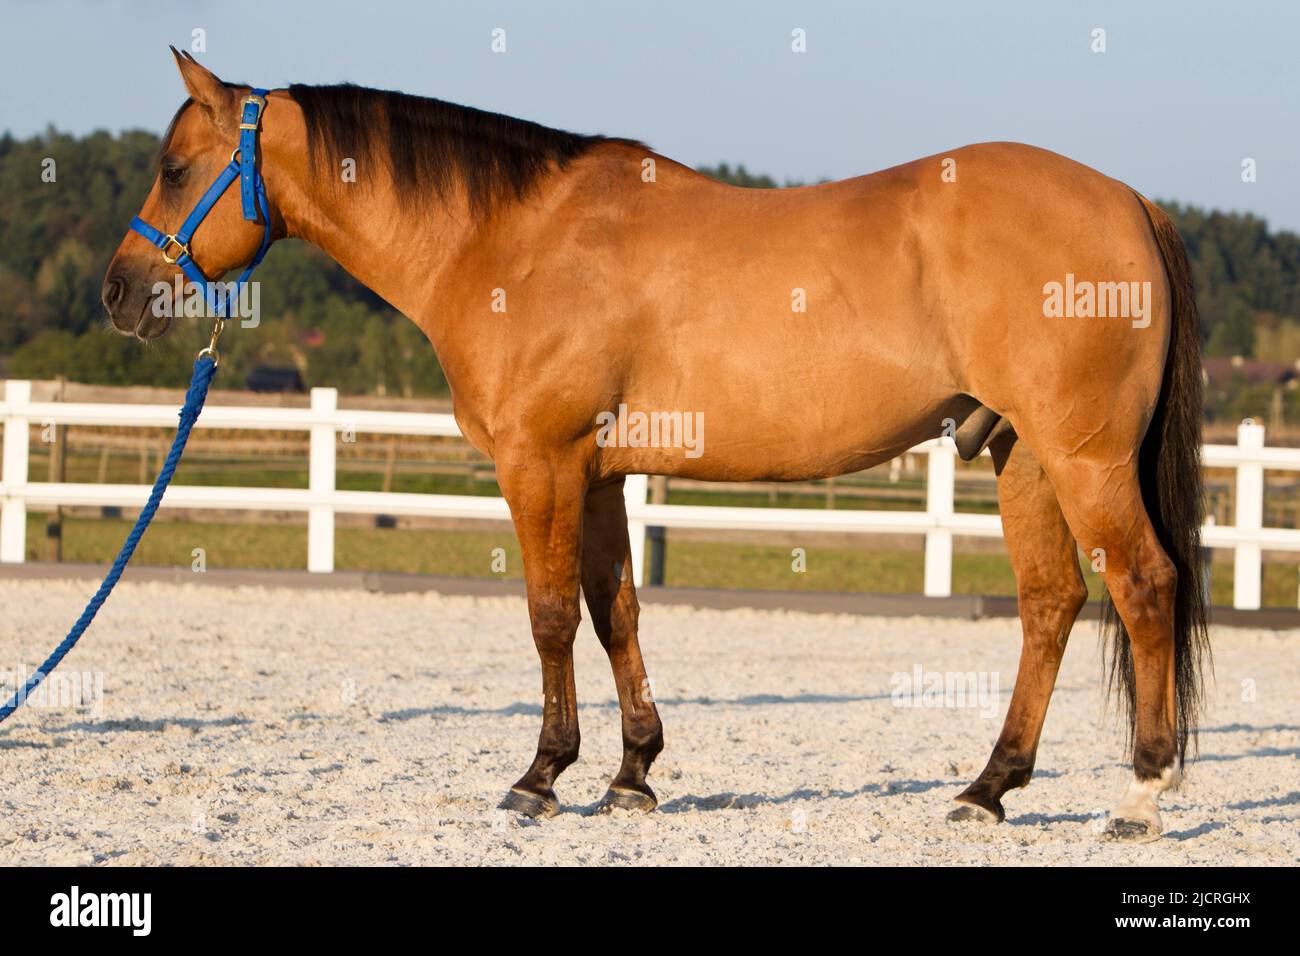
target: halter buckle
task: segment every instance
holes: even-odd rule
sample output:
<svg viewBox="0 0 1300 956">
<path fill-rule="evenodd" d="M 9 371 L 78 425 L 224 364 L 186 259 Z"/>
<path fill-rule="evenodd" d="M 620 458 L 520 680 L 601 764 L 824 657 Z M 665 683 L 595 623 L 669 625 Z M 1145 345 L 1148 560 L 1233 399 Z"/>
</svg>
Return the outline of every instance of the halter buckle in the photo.
<svg viewBox="0 0 1300 956">
<path fill-rule="evenodd" d="M 162 256 L 165 262 L 169 264 L 175 264 L 181 256 L 192 258 L 191 252 L 187 244 L 179 241 L 173 233 L 165 236 L 164 244 L 161 246 Z M 175 257 L 168 256 L 168 248 L 172 245 L 178 246 L 180 250 L 180 254 Z"/>
<path fill-rule="evenodd" d="M 246 123 L 241 121 L 239 125 L 239 130 L 249 130 L 256 131 L 261 112 L 265 107 L 265 99 L 255 94 L 250 94 L 241 100 L 241 119 L 245 109 L 250 105 L 255 105 L 257 108 L 257 113 L 252 123 Z"/>
</svg>

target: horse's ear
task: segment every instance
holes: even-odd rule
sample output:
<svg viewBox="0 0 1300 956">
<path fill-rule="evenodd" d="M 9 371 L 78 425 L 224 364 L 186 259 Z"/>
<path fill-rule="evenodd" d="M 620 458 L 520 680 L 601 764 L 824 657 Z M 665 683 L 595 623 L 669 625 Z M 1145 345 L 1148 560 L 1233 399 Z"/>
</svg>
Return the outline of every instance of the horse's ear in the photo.
<svg viewBox="0 0 1300 956">
<path fill-rule="evenodd" d="M 215 74 L 201 65 L 190 55 L 171 48 L 183 81 L 190 96 L 201 108 L 210 121 L 223 130 L 233 130 L 237 124 L 237 95 L 235 91 L 225 86 Z"/>
</svg>

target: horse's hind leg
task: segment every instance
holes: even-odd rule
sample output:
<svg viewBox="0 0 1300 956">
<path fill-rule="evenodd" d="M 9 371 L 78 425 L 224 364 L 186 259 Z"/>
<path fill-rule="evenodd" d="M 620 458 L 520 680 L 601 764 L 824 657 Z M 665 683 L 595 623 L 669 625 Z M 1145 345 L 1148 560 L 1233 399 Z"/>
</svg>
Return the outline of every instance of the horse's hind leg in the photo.
<svg viewBox="0 0 1300 956">
<path fill-rule="evenodd" d="M 992 448 L 998 475 L 999 502 L 1006 543 L 1017 581 L 1018 599 L 1023 632 L 1023 645 L 1015 686 L 1003 727 L 987 764 L 976 780 L 955 798 L 962 805 L 950 813 L 949 820 L 999 822 L 1005 818 L 1001 798 L 1007 790 L 1026 786 L 1031 778 L 1040 735 L 1060 663 L 1072 625 L 1088 594 L 1078 564 L 1076 547 L 1051 483 L 1024 443 L 1012 437 L 997 441 Z"/>
<path fill-rule="evenodd" d="M 586 462 L 575 456 L 551 456 L 533 447 L 497 453 L 498 478 L 513 518 L 522 553 L 532 633 L 541 662 L 543 685 L 543 720 L 536 755 L 526 774 L 512 787 L 500 806 L 532 817 L 549 816 L 559 808 L 552 786 L 557 776 L 577 758 L 580 744 L 572 653 L 575 633 L 579 622 L 579 558 L 582 512 L 587 484 Z"/>
<path fill-rule="evenodd" d="M 637 633 L 639 610 L 632 574 L 622 479 L 592 487 L 587 493 L 583 527 L 582 587 L 595 632 L 607 652 L 613 672 L 622 716 L 623 760 L 601 806 L 651 811 L 658 800 L 645 779 L 651 764 L 663 747 L 662 727 L 641 656 Z"/>
<path fill-rule="evenodd" d="M 1102 574 L 1109 594 L 1126 629 L 1131 660 L 1121 662 L 1121 679 L 1131 697 L 1134 778 L 1107 825 L 1106 838 L 1132 841 L 1158 838 L 1162 825 L 1156 802 L 1162 792 L 1177 783 L 1180 748 L 1177 728 L 1175 672 L 1175 601 L 1178 585 L 1178 571 L 1159 541 L 1146 509 L 1135 463 L 1120 465 L 1090 459 L 1058 462 L 1052 473 L 1061 494 L 1061 506 L 1080 545 L 1091 554 L 1099 549 L 1106 563 Z"/>
</svg>

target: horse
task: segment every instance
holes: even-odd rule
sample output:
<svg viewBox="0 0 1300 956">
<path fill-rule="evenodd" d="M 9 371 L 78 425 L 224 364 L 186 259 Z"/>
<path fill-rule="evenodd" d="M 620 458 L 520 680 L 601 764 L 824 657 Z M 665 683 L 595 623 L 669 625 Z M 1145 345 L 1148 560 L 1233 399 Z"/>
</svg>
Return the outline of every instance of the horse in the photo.
<svg viewBox="0 0 1300 956">
<path fill-rule="evenodd" d="M 1087 597 L 1079 549 L 1103 574 L 1109 689 L 1121 698 L 1132 774 L 1104 829 L 1105 838 L 1130 843 L 1160 836 L 1159 795 L 1179 782 L 1200 711 L 1209 649 L 1200 551 L 1202 391 L 1198 318 L 1185 247 L 1167 214 L 1127 185 L 1050 151 L 1013 143 L 979 143 L 848 180 L 769 191 L 723 185 L 631 139 L 576 134 L 447 102 L 361 87 L 292 85 L 266 93 L 256 159 L 269 200 L 262 223 L 241 216 L 238 199 L 222 196 L 185 251 L 210 280 L 249 262 L 265 238 L 297 237 L 317 246 L 423 330 L 445 371 L 458 425 L 471 445 L 492 458 L 522 551 L 530 626 L 542 669 L 543 711 L 535 758 L 499 806 L 533 818 L 556 813 L 555 780 L 580 754 L 572 652 L 583 599 L 612 668 L 621 712 L 623 758 L 598 809 L 653 810 L 658 800 L 646 777 L 665 740 L 638 639 L 638 611 L 622 487 L 627 474 L 654 474 L 720 482 L 816 480 L 868 468 L 948 433 L 965 459 L 987 448 L 996 471 L 1002 528 L 1016 580 L 1023 649 L 1004 725 L 985 767 L 954 800 L 953 824 L 1001 823 L 1005 793 L 1030 783 L 1047 708 L 1069 634 Z M 141 218 L 175 228 L 239 141 L 243 85 L 224 82 L 190 56 L 173 51 L 188 97 L 168 127 Z M 175 277 L 175 261 L 129 231 L 108 266 L 102 298 L 115 329 L 147 341 L 165 333 L 170 320 L 150 304 Z M 698 453 L 621 426 L 634 414 L 708 422 Z"/>
</svg>

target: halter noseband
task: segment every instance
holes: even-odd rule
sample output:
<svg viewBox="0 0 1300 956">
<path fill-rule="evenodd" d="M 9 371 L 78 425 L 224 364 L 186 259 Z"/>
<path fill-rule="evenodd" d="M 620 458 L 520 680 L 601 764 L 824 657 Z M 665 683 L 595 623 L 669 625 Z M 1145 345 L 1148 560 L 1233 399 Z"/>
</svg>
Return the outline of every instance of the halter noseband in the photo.
<svg viewBox="0 0 1300 956">
<path fill-rule="evenodd" d="M 264 182 L 256 163 L 257 128 L 267 105 L 267 89 L 254 89 L 241 102 L 239 146 L 232 154 L 230 162 L 203 195 L 175 234 L 167 234 L 135 215 L 130 224 L 131 228 L 161 250 L 165 262 L 177 265 L 187 277 L 203 291 L 205 300 L 220 322 L 227 315 L 230 300 L 236 297 L 251 274 L 263 259 L 271 243 L 271 228 Z M 265 229 L 259 248 L 237 281 L 232 295 L 217 294 L 192 258 L 190 244 L 193 234 L 236 177 L 240 180 L 243 218 L 256 223 L 260 211 Z"/>
</svg>

